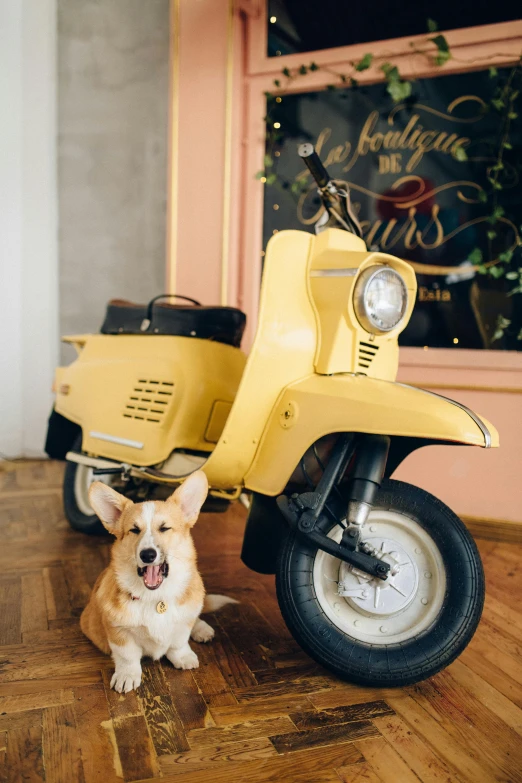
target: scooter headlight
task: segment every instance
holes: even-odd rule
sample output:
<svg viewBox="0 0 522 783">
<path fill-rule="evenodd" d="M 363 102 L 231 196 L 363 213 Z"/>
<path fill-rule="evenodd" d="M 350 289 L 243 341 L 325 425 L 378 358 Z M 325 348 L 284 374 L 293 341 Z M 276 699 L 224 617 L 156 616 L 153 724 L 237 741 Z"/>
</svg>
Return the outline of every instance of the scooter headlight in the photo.
<svg viewBox="0 0 522 783">
<path fill-rule="evenodd" d="M 356 316 L 362 327 L 372 333 L 379 333 L 391 331 L 399 324 L 405 313 L 408 301 L 408 297 L 406 285 L 401 275 L 389 266 L 376 266 L 367 267 L 360 275 L 356 283 L 354 291 L 354 307 Z"/>
</svg>

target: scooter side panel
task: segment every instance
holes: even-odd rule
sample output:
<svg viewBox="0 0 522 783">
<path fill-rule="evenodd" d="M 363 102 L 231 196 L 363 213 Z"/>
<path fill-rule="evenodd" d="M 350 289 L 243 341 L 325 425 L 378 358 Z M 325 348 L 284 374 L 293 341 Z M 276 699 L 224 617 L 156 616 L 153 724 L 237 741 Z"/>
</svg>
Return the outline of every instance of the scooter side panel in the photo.
<svg viewBox="0 0 522 783">
<path fill-rule="evenodd" d="M 207 437 L 216 402 L 232 405 L 245 364 L 245 356 L 239 349 L 216 342 L 175 336 L 92 335 L 87 337 L 77 359 L 69 367 L 57 369 L 55 410 L 81 426 L 83 435 L 83 450 L 91 454 L 140 466 L 155 465 L 166 459 L 175 448 L 212 452 L 218 432 L 214 425 L 211 440 Z"/>
<path fill-rule="evenodd" d="M 359 432 L 429 439 L 478 446 L 498 446 L 498 433 L 490 423 L 447 399 L 423 390 L 397 383 L 353 375 L 325 376 L 314 375 L 286 388 L 280 397 L 272 413 L 251 469 L 245 479 L 246 488 L 268 495 L 276 495 L 282 492 L 301 457 L 316 440 L 328 434 L 338 432 Z"/>
</svg>

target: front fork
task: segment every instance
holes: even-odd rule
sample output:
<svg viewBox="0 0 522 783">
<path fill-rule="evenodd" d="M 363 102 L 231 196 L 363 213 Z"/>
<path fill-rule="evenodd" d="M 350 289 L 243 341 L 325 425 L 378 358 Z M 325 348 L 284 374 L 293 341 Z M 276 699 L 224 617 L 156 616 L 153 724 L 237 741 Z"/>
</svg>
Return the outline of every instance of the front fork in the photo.
<svg viewBox="0 0 522 783">
<path fill-rule="evenodd" d="M 341 434 L 333 450 L 329 461 L 316 487 L 311 491 L 300 494 L 296 493 L 289 498 L 283 495 L 277 499 L 277 505 L 288 523 L 303 537 L 320 549 L 381 580 L 386 580 L 391 566 L 374 555 L 373 550 L 361 541 L 361 530 L 375 501 L 376 496 L 383 478 L 390 444 L 389 436 Z M 318 523 L 325 516 L 333 518 L 337 523 L 346 518 L 341 540 L 338 544 L 319 530 Z M 339 486 L 355 453 L 356 458 L 355 465 L 349 479 L 348 492 L 341 492 Z M 348 506 L 346 509 L 346 496 L 348 496 Z"/>
</svg>

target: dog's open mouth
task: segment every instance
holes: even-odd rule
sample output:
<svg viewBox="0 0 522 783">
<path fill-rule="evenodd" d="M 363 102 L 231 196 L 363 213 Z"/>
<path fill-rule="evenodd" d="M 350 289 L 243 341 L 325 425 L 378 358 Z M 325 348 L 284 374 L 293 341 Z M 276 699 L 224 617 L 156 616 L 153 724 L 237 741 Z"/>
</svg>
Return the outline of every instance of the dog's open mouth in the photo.
<svg viewBox="0 0 522 783">
<path fill-rule="evenodd" d="M 168 575 L 169 565 L 165 560 L 163 563 L 156 565 L 151 565 L 143 567 L 137 567 L 138 575 L 143 578 L 144 585 L 151 590 L 157 589 Z"/>
</svg>

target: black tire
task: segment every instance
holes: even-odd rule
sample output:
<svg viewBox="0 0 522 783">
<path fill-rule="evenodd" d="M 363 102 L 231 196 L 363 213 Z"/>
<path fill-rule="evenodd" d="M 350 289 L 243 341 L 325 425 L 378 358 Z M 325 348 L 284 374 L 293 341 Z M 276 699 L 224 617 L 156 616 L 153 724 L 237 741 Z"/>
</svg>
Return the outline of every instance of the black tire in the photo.
<svg viewBox="0 0 522 783">
<path fill-rule="evenodd" d="M 449 665 L 465 648 L 475 633 L 483 608 L 485 585 L 482 565 L 476 545 L 463 523 L 447 506 L 425 491 L 401 481 L 385 480 L 374 507 L 399 513 L 416 521 L 431 537 L 439 550 L 446 574 L 446 588 L 439 614 L 429 628 L 413 638 L 393 644 L 372 644 L 353 639 L 330 620 L 318 601 L 313 584 L 313 568 L 317 549 L 294 532 L 288 532 L 279 552 L 276 576 L 277 595 L 281 611 L 289 629 L 296 640 L 310 656 L 342 678 L 351 682 L 368 686 L 399 687 L 424 680 Z M 328 533 L 335 525 L 330 521 L 322 524 L 323 532 Z"/>
<path fill-rule="evenodd" d="M 95 514 L 87 515 L 80 510 L 76 496 L 76 480 L 79 464 L 67 460 L 64 474 L 63 489 L 63 502 L 65 515 L 72 528 L 80 532 L 90 535 L 109 535 L 98 518 Z M 72 450 L 80 452 L 82 447 L 82 437 L 80 434 L 75 441 Z"/>
</svg>

